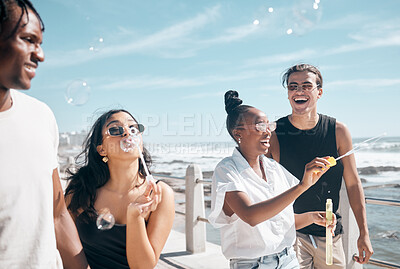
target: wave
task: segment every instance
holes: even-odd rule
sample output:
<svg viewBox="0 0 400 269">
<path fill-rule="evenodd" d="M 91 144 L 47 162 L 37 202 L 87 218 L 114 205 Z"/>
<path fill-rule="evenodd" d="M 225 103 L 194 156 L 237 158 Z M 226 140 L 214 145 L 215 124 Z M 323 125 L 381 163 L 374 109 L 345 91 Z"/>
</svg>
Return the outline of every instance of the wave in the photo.
<svg viewBox="0 0 400 269">
<path fill-rule="evenodd" d="M 360 150 L 363 151 L 376 151 L 395 152 L 400 152 L 400 142 L 393 143 L 385 142 L 384 143 L 380 143 L 376 144 L 362 146 Z M 355 147 L 361 144 L 355 144 L 354 147 Z"/>
</svg>

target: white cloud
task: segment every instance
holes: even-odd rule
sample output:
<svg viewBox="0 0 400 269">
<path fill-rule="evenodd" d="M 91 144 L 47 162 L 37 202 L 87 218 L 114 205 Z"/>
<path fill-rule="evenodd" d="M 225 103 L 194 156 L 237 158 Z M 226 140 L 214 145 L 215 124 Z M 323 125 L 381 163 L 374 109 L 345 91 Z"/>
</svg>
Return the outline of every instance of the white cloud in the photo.
<svg viewBox="0 0 400 269">
<path fill-rule="evenodd" d="M 160 31 L 138 40 L 134 40 L 126 42 L 120 42 L 113 45 L 106 46 L 97 52 L 90 51 L 89 48 L 81 49 L 65 52 L 50 52 L 47 61 L 47 66 L 65 66 L 81 64 L 95 59 L 112 57 L 137 52 L 142 52 L 168 48 L 179 47 L 181 42 L 196 30 L 203 27 L 216 19 L 219 15 L 220 6 L 218 5 L 208 9 L 203 13 L 199 14 L 193 18 L 171 26 Z M 107 40 L 113 40 L 113 37 L 108 37 Z M 128 30 L 124 29 L 125 33 Z"/>
<path fill-rule="evenodd" d="M 228 43 L 246 38 L 248 36 L 257 32 L 258 32 L 259 28 L 257 25 L 251 24 L 249 24 L 251 23 L 239 26 L 226 29 L 220 36 L 214 38 L 203 40 L 200 42 L 201 44 L 210 45 L 218 44 L 223 43 Z"/>
<path fill-rule="evenodd" d="M 303 60 L 307 59 L 316 55 L 318 53 L 314 50 L 308 49 L 298 51 L 294 52 L 271 55 L 265 57 L 255 58 L 246 61 L 244 65 L 245 67 L 264 65 L 273 65 L 282 63 L 293 62 L 299 62 Z"/>
<path fill-rule="evenodd" d="M 363 88 L 374 89 L 378 90 L 387 87 L 395 86 L 400 84 L 400 79 L 357 79 L 353 80 L 342 80 L 329 82 L 325 84 L 324 88 L 340 89 L 341 88 Z"/>
<path fill-rule="evenodd" d="M 146 76 L 123 78 L 90 78 L 86 80 L 94 82 L 97 84 L 92 86 L 100 90 L 114 91 L 115 90 L 140 89 L 152 90 L 157 89 L 175 89 L 193 87 L 197 87 L 205 85 L 211 85 L 222 82 L 227 82 L 242 81 L 255 78 L 266 77 L 270 73 L 267 69 L 266 71 L 252 70 L 230 75 L 214 75 L 198 77 L 191 77 L 187 78 L 183 77 L 168 77 Z M 192 97 L 183 97 L 183 99 L 188 98 Z"/>
<path fill-rule="evenodd" d="M 224 95 L 224 91 L 219 91 L 217 92 L 205 92 L 189 95 L 181 97 L 182 100 L 195 99 L 201 99 L 211 97 L 220 97 Z"/>
</svg>

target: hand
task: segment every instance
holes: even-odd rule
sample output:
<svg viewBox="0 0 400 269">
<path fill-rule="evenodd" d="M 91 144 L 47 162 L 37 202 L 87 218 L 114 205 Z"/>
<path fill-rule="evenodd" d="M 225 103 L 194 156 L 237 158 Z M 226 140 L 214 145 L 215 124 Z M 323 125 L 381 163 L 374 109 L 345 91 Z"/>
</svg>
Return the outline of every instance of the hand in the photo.
<svg viewBox="0 0 400 269">
<path fill-rule="evenodd" d="M 312 214 L 313 223 L 318 225 L 328 227 L 326 228 L 331 229 L 332 235 L 333 236 L 335 236 L 335 232 L 337 221 L 336 215 L 333 212 L 332 215 L 332 221 L 331 223 L 327 223 L 326 218 L 326 212 L 324 211 L 317 211 L 313 212 L 309 212 Z"/>
<path fill-rule="evenodd" d="M 310 162 L 306 164 L 304 173 L 303 178 L 300 184 L 308 189 L 310 187 L 316 183 L 322 175 L 328 171 L 330 167 L 330 163 L 326 160 L 330 157 L 322 157 L 324 158 L 317 157 Z"/>
<path fill-rule="evenodd" d="M 362 236 L 361 234 L 357 241 L 357 245 L 359 253 L 359 256 L 353 256 L 353 259 L 357 262 L 361 264 L 365 264 L 368 263 L 369 260 L 373 253 L 373 249 L 368 235 Z"/>
<path fill-rule="evenodd" d="M 156 210 L 156 209 L 158 205 L 161 201 L 161 187 L 151 180 L 150 180 L 146 182 L 147 186 L 143 194 L 140 195 L 134 202 L 129 204 L 127 212 L 128 216 L 130 215 L 139 216 L 145 218 L 149 212 Z"/>
</svg>

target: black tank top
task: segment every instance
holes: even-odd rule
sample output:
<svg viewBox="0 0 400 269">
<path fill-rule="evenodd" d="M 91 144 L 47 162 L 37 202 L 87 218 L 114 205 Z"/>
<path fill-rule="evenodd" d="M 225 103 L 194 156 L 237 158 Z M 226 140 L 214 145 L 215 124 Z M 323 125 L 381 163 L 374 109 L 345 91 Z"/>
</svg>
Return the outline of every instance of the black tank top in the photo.
<svg viewBox="0 0 400 269">
<path fill-rule="evenodd" d="M 82 213 L 77 217 L 75 222 L 83 248 L 86 257 L 91 269 L 129 269 L 126 252 L 126 224 L 115 224 L 110 230 L 98 230 L 96 223 L 96 219 L 89 219 Z M 158 184 L 159 180 L 155 182 Z M 150 219 L 151 211 L 149 217 Z M 147 227 L 147 220 L 146 225 Z"/>
<path fill-rule="evenodd" d="M 80 214 L 75 221 L 79 235 L 88 263 L 92 269 L 129 269 L 126 253 L 126 225 L 122 224 L 116 224 L 109 230 L 99 230 L 96 225 L 96 220 L 87 220 L 82 218 L 83 214 Z"/>
<path fill-rule="evenodd" d="M 280 151 L 280 158 L 279 162 L 290 172 L 301 181 L 304 173 L 305 165 L 316 157 L 322 157 L 329 156 L 338 157 L 336 141 L 336 120 L 326 115 L 319 114 L 319 120 L 316 126 L 309 130 L 302 130 L 298 129 L 291 124 L 287 116 L 278 120 L 276 132 L 279 141 Z M 325 211 L 326 198 L 330 198 L 333 202 L 333 211 L 336 215 L 338 219 L 335 234 L 343 233 L 341 222 L 341 217 L 336 213 L 339 205 L 339 194 L 341 187 L 343 172 L 343 166 L 341 161 L 338 161 L 337 165 L 333 167 L 320 178 L 318 182 L 297 198 L 294 204 L 294 213 L 302 213 L 312 211 Z M 302 233 L 325 237 L 325 227 L 313 224 L 297 231 Z"/>
</svg>

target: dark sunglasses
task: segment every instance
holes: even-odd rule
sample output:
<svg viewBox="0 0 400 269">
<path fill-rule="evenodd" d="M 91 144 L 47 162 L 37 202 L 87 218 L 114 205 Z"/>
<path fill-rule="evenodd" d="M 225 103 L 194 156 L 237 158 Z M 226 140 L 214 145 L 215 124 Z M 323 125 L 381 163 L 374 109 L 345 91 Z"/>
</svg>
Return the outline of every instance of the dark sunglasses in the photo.
<svg viewBox="0 0 400 269">
<path fill-rule="evenodd" d="M 107 135 L 114 136 L 122 136 L 125 132 L 125 128 L 122 126 L 113 126 L 109 128 L 108 128 L 106 132 Z M 128 130 L 129 134 L 136 135 L 140 134 L 138 133 L 143 133 L 143 132 L 145 129 L 144 125 L 140 124 L 136 124 L 134 125 L 130 125 L 127 130 Z"/>
</svg>

